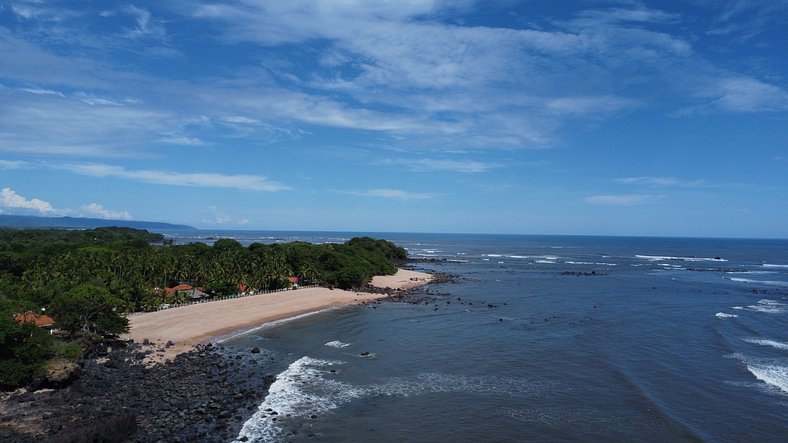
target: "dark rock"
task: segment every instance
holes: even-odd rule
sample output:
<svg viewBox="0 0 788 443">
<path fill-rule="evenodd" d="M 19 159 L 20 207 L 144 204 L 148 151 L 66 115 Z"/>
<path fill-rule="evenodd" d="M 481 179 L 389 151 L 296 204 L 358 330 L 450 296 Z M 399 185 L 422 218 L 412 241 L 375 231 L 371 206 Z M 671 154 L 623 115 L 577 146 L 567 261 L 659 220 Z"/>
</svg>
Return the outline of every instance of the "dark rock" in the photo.
<svg viewBox="0 0 788 443">
<path fill-rule="evenodd" d="M 257 347 L 256 347 L 251 350 L 251 353 L 256 354 L 260 353 L 260 349 Z"/>
<path fill-rule="evenodd" d="M 78 377 L 80 370 L 80 366 L 72 360 L 59 358 L 48 362 L 44 366 L 34 378 L 32 385 L 33 389 L 52 388 L 61 388 L 71 383 Z"/>
<path fill-rule="evenodd" d="M 54 443 L 90 443 L 95 442 L 120 443 L 128 440 L 137 430 L 136 416 L 133 412 L 123 411 L 102 420 L 93 422 L 89 425 L 73 431 L 64 433 L 59 433 L 47 441 Z"/>
</svg>

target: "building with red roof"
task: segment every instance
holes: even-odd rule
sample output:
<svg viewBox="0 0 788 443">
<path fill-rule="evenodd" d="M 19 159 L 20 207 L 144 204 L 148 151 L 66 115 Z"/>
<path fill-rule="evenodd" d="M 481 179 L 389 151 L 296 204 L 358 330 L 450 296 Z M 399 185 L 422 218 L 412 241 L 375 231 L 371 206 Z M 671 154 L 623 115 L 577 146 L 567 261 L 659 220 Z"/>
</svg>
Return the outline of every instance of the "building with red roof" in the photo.
<svg viewBox="0 0 788 443">
<path fill-rule="evenodd" d="M 32 323 L 40 327 L 49 327 L 54 325 L 55 321 L 52 317 L 43 314 L 39 314 L 32 311 L 28 311 L 21 314 L 14 315 L 14 320 L 21 324 Z"/>
</svg>

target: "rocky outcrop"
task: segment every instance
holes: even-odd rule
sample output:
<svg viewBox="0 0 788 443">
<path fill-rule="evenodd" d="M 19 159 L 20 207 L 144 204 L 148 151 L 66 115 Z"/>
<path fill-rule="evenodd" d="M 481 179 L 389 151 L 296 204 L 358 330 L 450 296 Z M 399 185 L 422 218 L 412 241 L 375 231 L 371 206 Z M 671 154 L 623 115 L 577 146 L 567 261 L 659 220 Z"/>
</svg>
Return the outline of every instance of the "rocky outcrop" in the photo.
<svg viewBox="0 0 788 443">
<path fill-rule="evenodd" d="M 33 390 L 48 388 L 62 388 L 66 386 L 76 379 L 79 375 L 80 367 L 75 360 L 71 359 L 58 358 L 49 361 L 44 366 L 36 375 L 32 383 Z"/>
<path fill-rule="evenodd" d="M 247 349 L 236 353 L 217 346 L 206 345 L 179 356 L 169 363 L 145 367 L 142 360 L 150 352 L 158 352 L 159 346 L 150 343 L 146 345 L 133 345 L 110 351 L 105 358 L 85 360 L 80 370 L 80 376 L 62 389 L 45 389 L 34 392 L 23 390 L 5 395 L 0 401 L 0 441 L 6 443 L 50 441 L 67 443 L 88 442 L 136 442 L 177 441 L 224 442 L 234 439 L 246 419 L 252 415 L 264 398 L 276 372 L 274 357 L 264 348 L 253 354 Z M 67 369 L 61 365 L 60 371 L 53 371 L 52 379 L 67 378 Z"/>
</svg>

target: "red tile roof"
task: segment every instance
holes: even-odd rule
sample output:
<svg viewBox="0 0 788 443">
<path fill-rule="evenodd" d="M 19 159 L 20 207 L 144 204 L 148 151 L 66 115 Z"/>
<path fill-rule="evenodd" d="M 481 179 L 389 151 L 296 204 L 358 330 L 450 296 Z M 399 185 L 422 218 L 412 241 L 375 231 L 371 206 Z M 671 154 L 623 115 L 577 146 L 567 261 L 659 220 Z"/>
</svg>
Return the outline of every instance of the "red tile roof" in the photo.
<svg viewBox="0 0 788 443">
<path fill-rule="evenodd" d="M 21 324 L 28 323 L 33 323 L 37 326 L 52 326 L 55 322 L 53 318 L 49 316 L 42 314 L 38 314 L 31 311 L 27 311 L 26 313 L 20 314 L 15 315 L 14 320 Z"/>
</svg>

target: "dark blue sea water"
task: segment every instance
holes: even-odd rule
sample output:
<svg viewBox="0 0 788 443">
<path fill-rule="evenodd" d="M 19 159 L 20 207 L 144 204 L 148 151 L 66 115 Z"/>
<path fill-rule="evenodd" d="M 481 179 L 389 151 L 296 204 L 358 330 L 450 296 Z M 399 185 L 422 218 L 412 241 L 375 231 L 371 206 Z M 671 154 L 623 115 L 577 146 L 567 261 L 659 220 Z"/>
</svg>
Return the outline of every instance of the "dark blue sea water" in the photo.
<svg viewBox="0 0 788 443">
<path fill-rule="evenodd" d="M 256 346 L 266 349 L 279 367 L 277 379 L 255 415 L 250 417 L 240 435 L 252 441 L 415 442 L 442 441 L 788 441 L 788 240 L 752 240 L 405 234 L 374 234 L 408 248 L 410 256 L 445 260 L 418 264 L 419 268 L 456 274 L 459 281 L 430 286 L 441 294 L 427 304 L 388 303 L 337 309 L 268 327 L 231 339 L 224 345 L 244 349 Z M 345 241 L 355 233 L 261 233 L 236 231 L 229 234 L 241 241 Z"/>
</svg>

